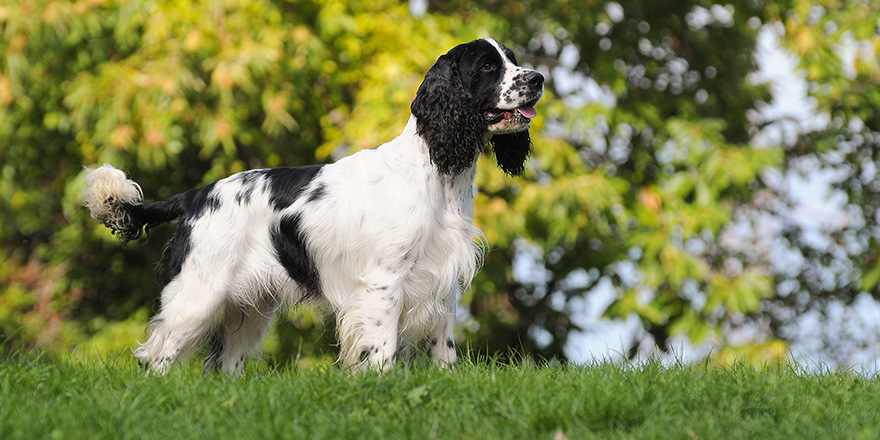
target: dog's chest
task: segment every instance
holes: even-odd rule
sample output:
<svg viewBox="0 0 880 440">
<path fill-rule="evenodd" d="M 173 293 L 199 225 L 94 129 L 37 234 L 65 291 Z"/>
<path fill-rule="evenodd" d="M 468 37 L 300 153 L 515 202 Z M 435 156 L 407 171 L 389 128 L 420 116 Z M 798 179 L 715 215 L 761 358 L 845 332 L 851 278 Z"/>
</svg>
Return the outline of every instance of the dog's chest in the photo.
<svg viewBox="0 0 880 440">
<path fill-rule="evenodd" d="M 448 313 L 459 283 L 468 284 L 476 273 L 480 256 L 475 240 L 481 234 L 474 225 L 471 218 L 473 208 L 472 193 L 472 176 L 465 175 L 454 181 L 450 179 L 441 182 L 441 186 L 431 189 L 437 191 L 430 218 L 420 225 L 419 240 L 411 241 L 408 252 L 411 257 L 405 258 L 403 291 L 404 297 L 403 311 L 401 315 L 401 328 L 412 334 L 421 334 L 429 330 L 427 326 L 440 315 Z"/>
<path fill-rule="evenodd" d="M 454 177 L 438 175 L 428 164 L 409 165 L 388 160 L 372 152 L 360 155 L 362 160 L 339 163 L 328 169 L 317 184 L 326 186 L 323 199 L 314 203 L 305 203 L 296 209 L 302 215 L 306 240 L 317 262 L 319 271 L 330 276 L 323 279 L 350 279 L 354 283 L 363 278 L 369 279 L 378 272 L 406 286 L 406 295 L 423 302 L 446 292 L 459 278 L 469 282 L 476 268 L 474 237 L 480 233 L 473 225 L 471 217 L 473 211 L 472 186 L 475 170 Z M 342 283 L 329 282 L 341 290 L 348 290 Z"/>
</svg>

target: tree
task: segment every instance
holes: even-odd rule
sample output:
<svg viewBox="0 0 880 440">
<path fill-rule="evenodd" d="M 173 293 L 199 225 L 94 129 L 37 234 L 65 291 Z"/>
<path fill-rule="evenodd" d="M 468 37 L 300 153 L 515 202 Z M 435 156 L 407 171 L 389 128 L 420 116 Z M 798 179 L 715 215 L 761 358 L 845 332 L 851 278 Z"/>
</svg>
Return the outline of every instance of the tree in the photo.
<svg viewBox="0 0 880 440">
<path fill-rule="evenodd" d="M 684 334 L 691 343 L 715 340 L 721 348 L 720 359 L 733 355 L 779 358 L 795 335 L 797 319 L 811 312 L 826 313 L 829 305 L 850 304 L 868 295 L 877 298 L 880 281 L 878 210 L 878 119 L 878 21 L 880 10 L 867 1 L 763 2 L 598 2 L 582 9 L 568 2 L 529 4 L 508 13 L 514 23 L 530 23 L 518 40 L 536 57 L 528 59 L 560 77 L 575 75 L 586 79 L 586 93 L 597 95 L 576 112 L 570 105 L 547 118 L 596 176 L 567 211 L 559 208 L 568 198 L 553 189 L 578 187 L 559 183 L 574 178 L 572 168 L 556 174 L 546 165 L 537 171 L 537 181 L 552 182 L 532 191 L 550 193 L 528 211 L 539 214 L 522 222 L 537 227 L 525 235 L 536 248 L 524 247 L 543 271 L 531 280 L 518 279 L 509 272 L 489 275 L 502 282 L 475 292 L 500 292 L 475 298 L 477 315 L 486 317 L 486 338 L 501 328 L 499 346 L 521 343 L 526 351 L 561 358 L 572 331 L 589 331 L 574 322 L 585 292 L 604 278 L 611 280 L 618 294 L 605 314 L 610 317 L 638 316 L 644 330 L 629 346 L 630 357 L 647 344 L 666 350 L 669 339 Z M 763 85 L 751 81 L 758 32 L 780 28 L 780 43 L 797 56 L 816 106 L 816 117 L 829 123 L 794 129 L 794 140 L 783 138 L 779 147 L 749 146 L 755 135 L 791 122 L 756 117 L 770 99 Z M 843 199 L 841 224 L 820 227 L 821 241 L 797 214 L 779 176 L 821 172 L 834 176 L 832 185 Z M 745 348 L 730 347 L 725 336 L 738 327 L 756 328 L 758 336 Z M 553 234 L 565 225 L 574 226 L 568 239 L 558 240 Z M 540 218 L 548 200 L 558 212 L 554 219 Z M 580 91 L 556 90 L 556 95 L 577 102 Z M 516 213 L 525 199 L 506 197 Z M 595 215 L 591 208 L 611 206 L 610 213 Z M 506 267 L 513 265 L 520 252 L 506 255 Z M 841 340 L 825 339 L 826 350 L 840 345 Z M 567 49 L 579 56 L 565 61 Z"/>
<path fill-rule="evenodd" d="M 565 357 L 566 341 L 572 331 L 590 331 L 575 324 L 584 295 L 606 278 L 619 292 L 605 314 L 611 317 L 638 316 L 649 339 L 665 350 L 671 337 L 684 335 L 692 341 L 725 340 L 724 328 L 760 310 L 762 300 L 773 295 L 773 277 L 759 265 L 733 265 L 718 240 L 738 207 L 749 202 L 752 194 L 761 187 L 760 172 L 781 162 L 782 150 L 750 146 L 749 110 L 769 96 L 765 87 L 750 83 L 747 76 L 756 69 L 752 56 L 759 26 L 771 18 L 761 2 L 743 1 L 722 6 L 704 2 L 598 2 L 585 7 L 561 1 L 522 4 L 521 9 L 509 11 L 510 22 L 527 26 L 512 34 L 520 46 L 530 49 L 523 57 L 559 78 L 573 75 L 585 84 L 575 91 L 563 90 L 564 81 L 550 81 L 556 99 L 545 104 L 545 133 L 556 138 L 536 140 L 536 156 L 529 182 L 500 184 L 484 172 L 477 215 L 494 234 L 488 241 L 512 252 L 491 254 L 474 292 L 472 311 L 480 325 L 478 334 L 494 348 L 521 344 L 524 351 L 551 357 Z M 511 268 L 521 253 L 536 255 L 544 276 L 524 281 L 512 276 Z M 629 354 L 634 355 L 643 339 L 630 343 Z"/>
<path fill-rule="evenodd" d="M 840 305 L 850 305 L 860 300 L 880 298 L 880 262 L 878 258 L 880 231 L 878 212 L 880 208 L 880 117 L 875 110 L 880 104 L 880 65 L 877 58 L 880 41 L 880 9 L 871 1 L 798 1 L 790 8 L 778 8 L 773 12 L 780 45 L 798 58 L 800 72 L 808 86 L 809 101 L 814 108 L 815 120 L 808 124 L 795 121 L 768 121 L 768 125 L 780 126 L 788 135 L 784 140 L 785 158 L 774 184 L 768 188 L 769 195 L 743 215 L 746 221 L 757 222 L 770 217 L 778 222 L 773 234 L 768 234 L 775 253 L 753 249 L 742 257 L 772 267 L 778 293 L 767 300 L 757 321 L 785 339 L 797 338 L 797 316 L 819 314 L 819 322 L 830 321 L 829 311 Z M 793 208 L 794 200 L 784 184 L 788 175 L 829 175 L 838 216 L 831 222 L 806 218 Z M 821 342 L 831 361 L 850 364 L 856 351 L 877 349 L 876 335 L 859 335 L 855 347 L 832 336 L 836 331 L 823 332 Z M 772 264 L 781 254 L 789 265 Z"/>
</svg>

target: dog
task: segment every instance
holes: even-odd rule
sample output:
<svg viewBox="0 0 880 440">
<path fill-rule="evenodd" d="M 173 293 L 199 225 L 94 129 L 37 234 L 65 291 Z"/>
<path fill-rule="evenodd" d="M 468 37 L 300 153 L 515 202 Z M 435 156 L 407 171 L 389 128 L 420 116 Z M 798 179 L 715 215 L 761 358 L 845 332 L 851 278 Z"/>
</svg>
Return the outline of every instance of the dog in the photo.
<svg viewBox="0 0 880 440">
<path fill-rule="evenodd" d="M 163 287 L 160 308 L 148 325 L 148 338 L 134 350 L 135 357 L 156 374 L 165 374 L 173 364 L 208 343 L 212 347 L 204 363 L 206 373 L 216 370 L 240 376 L 245 358 L 261 343 L 278 308 L 305 302 L 329 306 L 337 318 L 340 364 L 343 368 L 385 370 L 396 364 L 398 353 L 423 350 L 436 365 L 451 366 L 457 361 L 454 340 L 454 314 L 458 296 L 467 287 L 482 263 L 482 232 L 472 224 L 474 185 L 477 158 L 490 144 L 501 170 L 512 176 L 520 175 L 533 146 L 528 131 L 543 91 L 544 77 L 537 71 L 518 66 L 513 51 L 488 37 L 458 45 L 440 57 L 427 73 L 411 106 L 411 115 L 400 136 L 374 149 L 360 151 L 329 165 L 249 170 L 157 202 L 144 201 L 141 187 L 111 165 L 86 170 L 83 204 L 124 243 L 141 238 L 151 227 L 166 223 L 177 223 L 156 274 Z"/>
</svg>

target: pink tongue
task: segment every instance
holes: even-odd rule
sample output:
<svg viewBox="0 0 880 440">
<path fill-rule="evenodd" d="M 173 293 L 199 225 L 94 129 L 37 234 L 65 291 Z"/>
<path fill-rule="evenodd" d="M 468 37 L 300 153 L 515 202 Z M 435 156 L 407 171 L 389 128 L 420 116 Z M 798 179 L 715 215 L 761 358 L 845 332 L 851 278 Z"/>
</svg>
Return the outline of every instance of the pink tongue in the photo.
<svg viewBox="0 0 880 440">
<path fill-rule="evenodd" d="M 537 114 L 536 110 L 531 106 L 527 106 L 525 107 L 521 107 L 516 109 L 521 115 L 525 117 L 530 119 L 535 117 Z"/>
</svg>

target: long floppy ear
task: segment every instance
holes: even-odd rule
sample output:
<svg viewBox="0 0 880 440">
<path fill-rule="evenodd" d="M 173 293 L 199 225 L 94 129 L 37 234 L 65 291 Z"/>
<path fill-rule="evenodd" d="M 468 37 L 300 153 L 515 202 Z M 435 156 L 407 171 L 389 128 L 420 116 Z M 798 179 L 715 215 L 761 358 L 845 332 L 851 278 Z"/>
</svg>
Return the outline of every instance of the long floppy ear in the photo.
<svg viewBox="0 0 880 440">
<path fill-rule="evenodd" d="M 524 131 L 498 135 L 494 135 L 490 141 L 499 167 L 506 173 L 511 176 L 519 176 L 524 170 L 524 164 L 531 151 L 532 142 L 528 131 Z"/>
<path fill-rule="evenodd" d="M 417 132 L 428 144 L 430 160 L 442 174 L 454 175 L 463 172 L 474 164 L 482 150 L 484 143 L 483 135 L 486 125 L 469 91 L 462 83 L 458 69 L 464 46 L 460 45 L 441 56 L 428 72 L 418 90 L 411 107 L 412 114 L 417 118 Z"/>
</svg>

